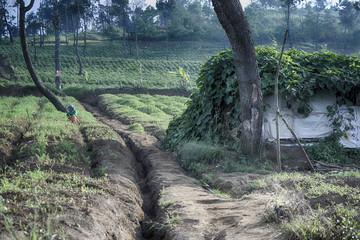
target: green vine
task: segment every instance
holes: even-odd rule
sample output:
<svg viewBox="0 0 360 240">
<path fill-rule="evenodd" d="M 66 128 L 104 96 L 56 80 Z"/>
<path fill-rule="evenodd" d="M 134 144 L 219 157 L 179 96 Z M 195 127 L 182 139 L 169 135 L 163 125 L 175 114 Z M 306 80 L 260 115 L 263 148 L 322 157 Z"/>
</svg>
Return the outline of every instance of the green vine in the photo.
<svg viewBox="0 0 360 240">
<path fill-rule="evenodd" d="M 216 143 L 229 144 L 236 148 L 240 127 L 239 91 L 235 73 L 234 61 L 232 51 L 228 50 L 220 53 L 210 58 L 208 62 L 202 66 L 197 82 L 197 90 L 192 94 L 182 115 L 175 117 L 169 126 L 165 140 L 166 147 L 174 151 L 176 146 L 183 141 L 196 140 L 210 140 Z M 312 111 L 309 103 L 315 95 L 337 95 L 337 104 L 342 105 L 349 102 L 346 97 L 355 88 L 360 88 L 360 59 L 356 56 L 338 55 L 330 52 L 316 53 L 308 53 L 296 50 L 291 50 L 284 53 L 279 78 L 279 92 L 288 102 L 299 103 L 298 112 L 306 116 Z M 256 47 L 259 73 L 262 83 L 263 96 L 271 95 L 274 90 L 274 80 L 280 52 L 278 48 L 270 47 Z M 340 130 L 339 119 L 333 119 L 333 127 Z"/>
</svg>

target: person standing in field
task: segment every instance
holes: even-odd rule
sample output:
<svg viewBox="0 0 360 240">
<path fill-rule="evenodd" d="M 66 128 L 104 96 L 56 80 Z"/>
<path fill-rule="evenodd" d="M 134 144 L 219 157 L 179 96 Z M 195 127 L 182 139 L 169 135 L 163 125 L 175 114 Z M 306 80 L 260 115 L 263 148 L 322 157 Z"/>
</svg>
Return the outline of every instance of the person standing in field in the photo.
<svg viewBox="0 0 360 240">
<path fill-rule="evenodd" d="M 67 112 L 67 116 L 70 121 L 74 123 L 79 121 L 78 117 L 77 116 L 77 111 L 76 111 L 74 106 L 73 105 L 69 105 L 68 108 L 69 111 Z"/>
</svg>

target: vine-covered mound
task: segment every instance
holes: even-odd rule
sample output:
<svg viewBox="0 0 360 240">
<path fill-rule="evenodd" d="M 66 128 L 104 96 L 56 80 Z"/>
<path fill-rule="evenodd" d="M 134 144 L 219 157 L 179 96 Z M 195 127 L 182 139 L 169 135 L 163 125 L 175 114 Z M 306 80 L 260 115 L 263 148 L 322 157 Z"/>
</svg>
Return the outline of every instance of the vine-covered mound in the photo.
<svg viewBox="0 0 360 240">
<path fill-rule="evenodd" d="M 170 122 L 164 144 L 173 151 L 182 141 L 199 140 L 231 145 L 236 148 L 240 125 L 239 91 L 235 71 L 233 55 L 232 50 L 227 50 L 213 56 L 201 69 L 197 82 L 197 90 L 190 96 L 190 100 L 186 103 L 187 107 L 181 115 L 176 117 Z M 360 91 L 360 59 L 356 56 L 337 55 L 331 52 L 315 53 L 308 53 L 296 50 L 291 50 L 284 53 L 279 78 L 279 93 L 288 100 L 300 103 L 298 112 L 307 115 L 312 111 L 308 103 L 315 94 L 336 94 L 338 103 L 345 104 Z M 280 53 L 279 49 L 272 47 L 257 47 L 256 50 L 260 77 L 262 82 L 262 89 L 264 96 L 273 94 L 274 89 L 274 80 Z"/>
</svg>

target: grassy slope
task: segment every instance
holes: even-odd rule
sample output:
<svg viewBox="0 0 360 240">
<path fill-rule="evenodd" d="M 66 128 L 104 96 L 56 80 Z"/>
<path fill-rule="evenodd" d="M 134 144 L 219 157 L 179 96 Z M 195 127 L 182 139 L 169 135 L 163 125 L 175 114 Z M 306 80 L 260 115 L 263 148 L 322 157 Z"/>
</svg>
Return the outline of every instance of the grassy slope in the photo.
<svg viewBox="0 0 360 240">
<path fill-rule="evenodd" d="M 62 103 L 75 105 L 81 122 L 76 125 L 68 121 L 65 114 L 56 110 L 47 99 L 33 96 L 17 97 L 8 97 L 0 96 L 0 134 L 1 138 L 0 147 L 0 239 L 74 239 L 69 233 L 74 226 L 68 224 L 70 215 L 72 219 L 81 217 L 87 206 L 99 204 L 100 199 L 115 199 L 119 206 L 120 216 L 132 215 L 130 220 L 125 217 L 122 219 L 124 227 L 131 235 L 134 230 L 136 223 L 132 222 L 142 216 L 140 212 L 131 209 L 132 213 L 124 213 L 136 205 L 136 201 L 129 203 L 129 199 L 137 198 L 137 193 L 133 189 L 137 187 L 128 179 L 129 173 L 123 178 L 114 180 L 110 172 L 108 177 L 106 163 L 102 161 L 114 161 L 118 159 L 122 146 L 118 141 L 110 128 L 101 124 L 72 97 L 61 98 Z M 87 224 L 78 219 L 82 229 L 92 228 L 92 221 Z M 118 189 L 118 184 L 122 184 L 122 189 Z M 95 229 L 91 234 L 99 234 Z M 105 213 L 112 217 L 111 213 Z"/>
</svg>

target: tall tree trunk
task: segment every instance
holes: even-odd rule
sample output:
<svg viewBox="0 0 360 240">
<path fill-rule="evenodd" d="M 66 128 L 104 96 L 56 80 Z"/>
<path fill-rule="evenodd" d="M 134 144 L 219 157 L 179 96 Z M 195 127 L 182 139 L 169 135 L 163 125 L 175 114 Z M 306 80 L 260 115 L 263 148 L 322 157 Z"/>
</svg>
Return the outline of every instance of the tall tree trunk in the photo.
<svg viewBox="0 0 360 240">
<path fill-rule="evenodd" d="M 82 62 L 78 49 L 78 37 L 79 39 L 78 34 L 79 36 L 78 32 L 80 19 L 80 15 L 78 13 L 78 17 L 76 25 L 76 35 L 74 35 L 75 46 L 75 50 L 79 66 L 79 70 L 78 75 L 81 75 L 82 73 Z M 74 25 L 75 27 L 75 24 Z"/>
<path fill-rule="evenodd" d="M 36 63 L 37 58 L 37 54 L 36 49 L 37 51 L 36 46 L 36 28 L 37 27 L 33 26 L 33 42 L 32 42 L 34 49 L 34 58 L 33 56 L 34 60 L 34 63 Z"/>
<path fill-rule="evenodd" d="M 41 24 L 40 31 L 40 47 L 42 47 L 44 43 L 44 26 L 43 21 L 44 23 L 43 16 L 43 11 L 42 4 L 42 0 L 40 2 L 40 20 Z"/>
<path fill-rule="evenodd" d="M 27 67 L 32 79 L 40 92 L 54 105 L 57 110 L 64 112 L 66 112 L 66 109 L 56 96 L 55 97 L 54 93 L 44 86 L 38 77 L 32 64 L 28 50 L 26 38 L 25 23 L 25 15 L 32 7 L 34 3 L 34 0 L 31 0 L 31 1 L 28 6 L 25 7 L 25 4 L 23 0 L 18 0 L 18 1 L 20 5 L 20 11 L 19 30 L 21 45 L 24 58 Z"/>
<path fill-rule="evenodd" d="M 138 35 L 137 26 L 135 26 L 135 40 L 136 54 L 136 59 L 138 59 Z"/>
<path fill-rule="evenodd" d="M 7 20 L 6 16 L 6 12 L 5 9 L 6 11 L 5 1 L 1 1 L 2 7 L 4 9 L 3 14 L 3 18 L 8 32 L 10 40 L 11 43 L 15 42 L 13 41 L 13 37 L 10 26 Z"/>
<path fill-rule="evenodd" d="M 123 28 L 123 43 L 124 53 L 124 57 L 127 58 L 127 54 L 126 41 L 126 35 L 125 37 L 126 29 L 126 12 L 124 12 L 123 21 L 124 19 L 123 25 L 124 23 Z M 126 11 L 125 8 L 124 11 Z"/>
<path fill-rule="evenodd" d="M 60 56 L 60 18 L 58 10 L 58 3 L 55 3 L 54 8 L 55 14 L 54 12 L 53 22 L 55 33 L 55 79 L 56 89 L 61 90 L 61 79 L 60 75 L 61 71 Z"/>
<path fill-rule="evenodd" d="M 293 48 L 293 43 L 292 32 L 290 28 L 291 28 L 290 25 L 290 20 L 291 12 L 290 14 L 291 9 L 291 5 L 289 0 L 288 0 L 287 7 L 287 11 L 286 20 L 287 24 L 288 36 L 289 47 L 292 48 Z"/>
<path fill-rule="evenodd" d="M 65 3 L 65 19 L 66 23 L 65 30 L 66 46 L 68 46 L 68 14 L 67 7 L 67 3 Z"/>
<path fill-rule="evenodd" d="M 166 26 L 166 58 L 167 62 L 169 57 L 168 56 L 168 25 L 167 21 L 168 23 L 167 19 L 165 24 Z"/>
<path fill-rule="evenodd" d="M 84 36 L 83 41 L 84 39 L 83 52 L 83 57 L 85 57 L 86 50 L 87 44 L 86 39 L 87 41 L 87 35 L 86 37 L 87 30 L 86 15 L 85 11 L 84 13 Z"/>
<path fill-rule="evenodd" d="M 241 112 L 241 127 L 242 131 L 241 136 L 241 151 L 247 156 L 253 158 L 259 158 L 260 156 L 262 132 L 263 114 L 261 83 L 258 71 L 258 67 L 254 45 L 248 21 L 247 20 L 241 4 L 239 0 L 212 0 L 213 6 L 218 18 L 224 29 L 229 39 L 232 46 L 234 57 L 237 80 L 239 85 Z"/>
</svg>

